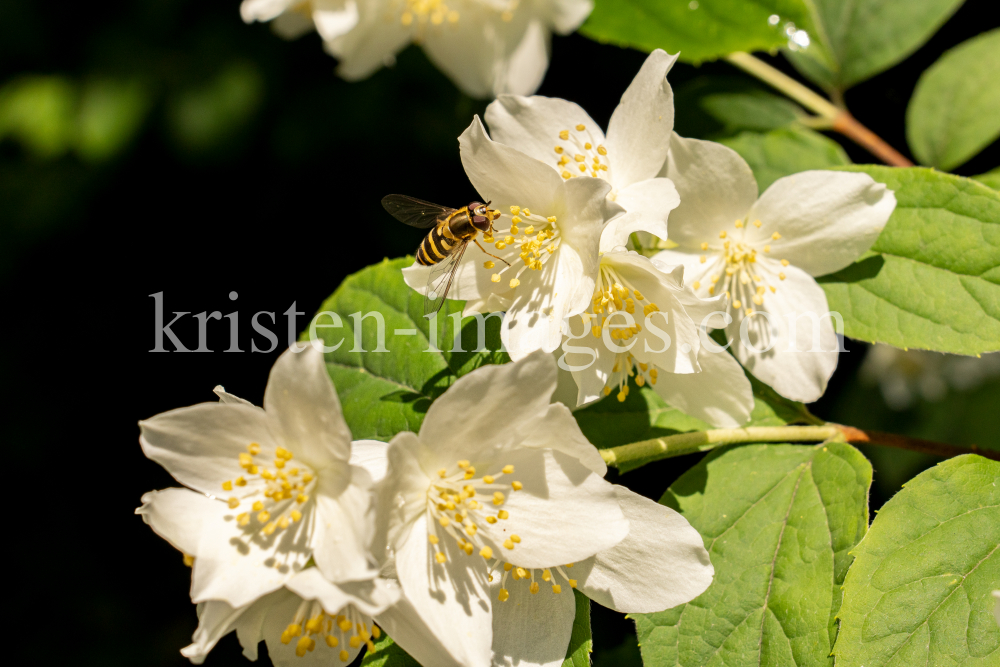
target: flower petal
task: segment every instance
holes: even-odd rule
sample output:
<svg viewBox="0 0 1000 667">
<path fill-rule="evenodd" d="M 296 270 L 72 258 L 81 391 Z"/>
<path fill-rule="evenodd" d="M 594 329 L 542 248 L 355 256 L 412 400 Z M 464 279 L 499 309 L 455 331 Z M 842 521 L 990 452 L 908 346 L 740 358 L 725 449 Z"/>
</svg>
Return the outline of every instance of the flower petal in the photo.
<svg viewBox="0 0 1000 667">
<path fill-rule="evenodd" d="M 184 554 L 196 556 L 204 518 L 207 513 L 216 511 L 219 502 L 189 489 L 169 488 L 164 490 L 148 492 L 142 496 L 142 506 L 134 510 L 155 532 Z"/>
<path fill-rule="evenodd" d="M 272 30 L 283 39 L 290 40 L 296 39 L 312 31 L 315 26 L 311 17 L 306 15 L 299 11 L 293 10 L 288 10 L 276 17 L 271 23 Z"/>
<path fill-rule="evenodd" d="M 628 525 L 617 503 L 612 485 L 596 475 L 576 458 L 557 451 L 520 448 L 496 460 L 499 465 L 514 465 L 514 472 L 510 479 L 520 482 L 522 489 L 505 493 L 505 500 L 499 509 L 508 511 L 509 519 L 480 525 L 477 535 L 491 547 L 495 556 L 524 567 L 546 567 L 580 561 L 619 542 L 627 535 Z M 522 540 L 509 549 L 502 545 L 514 534 Z"/>
<path fill-rule="evenodd" d="M 632 492 L 622 486 L 614 485 L 615 492 L 630 526 L 628 537 L 613 548 L 599 553 L 590 561 L 578 564 L 573 571 L 579 579 L 579 589 L 593 600 L 613 610 L 626 613 L 647 613 L 661 611 L 690 601 L 705 591 L 712 581 L 714 570 L 700 534 L 676 511 Z"/>
<path fill-rule="evenodd" d="M 550 0 L 543 5 L 547 21 L 552 24 L 556 33 L 564 35 L 573 32 L 584 22 L 591 12 L 594 5 L 593 0 Z"/>
<path fill-rule="evenodd" d="M 602 478 L 607 472 L 607 466 L 596 447 L 584 436 L 570 410 L 563 404 L 555 403 L 548 406 L 548 410 L 541 420 L 528 423 L 522 431 L 519 444 L 521 447 L 546 448 L 561 452 L 575 458 L 586 467 Z"/>
<path fill-rule="evenodd" d="M 617 192 L 615 202 L 628 212 L 614 219 L 606 225 L 602 233 L 599 251 L 606 252 L 626 245 L 632 233 L 640 231 L 649 233 L 666 240 L 668 233 L 668 215 L 680 204 L 680 198 L 673 184 L 669 179 L 660 177 L 634 183 Z"/>
<path fill-rule="evenodd" d="M 610 377 L 618 356 L 617 352 L 608 348 L 602 338 L 595 338 L 588 331 L 588 335 L 573 341 L 565 341 L 561 349 L 566 351 L 565 364 L 576 368 L 570 372 L 577 385 L 576 407 L 591 403 L 604 397 L 604 389 Z M 594 357 L 582 350 L 591 349 L 597 357 Z M 589 329 L 592 325 L 588 323 L 583 325 Z"/>
<path fill-rule="evenodd" d="M 547 165 L 514 148 L 491 140 L 477 116 L 459 138 L 462 163 L 471 183 L 479 194 L 495 208 L 501 210 L 514 205 L 532 209 L 541 215 L 557 215 L 556 209 L 561 207 L 563 196 L 561 177 Z"/>
<path fill-rule="evenodd" d="M 678 244 L 678 250 L 698 254 L 702 242 L 717 240 L 720 230 L 730 228 L 736 219 L 743 219 L 757 199 L 758 190 L 752 171 L 745 161 L 734 150 L 715 142 L 683 138 L 675 133 L 672 138 L 669 155 L 663 175 L 672 179 L 682 202 L 670 215 L 670 240 Z"/>
<path fill-rule="evenodd" d="M 383 14 L 373 3 L 364 3 L 359 7 L 360 13 L 358 25 L 352 30 L 336 40 L 335 44 L 330 48 L 340 61 L 336 73 L 348 81 L 355 81 L 364 79 L 394 60 L 395 55 L 408 45 L 412 38 L 412 30 L 404 25 L 398 20 L 385 21 Z"/>
<path fill-rule="evenodd" d="M 238 404 L 256 408 L 251 402 L 236 396 L 225 391 L 224 387 L 221 385 L 217 385 L 212 391 L 218 396 L 221 403 Z"/>
<path fill-rule="evenodd" d="M 306 568 L 287 583 L 286 588 L 306 600 L 318 600 L 327 614 L 334 615 L 348 605 L 352 605 L 359 611 L 369 616 L 377 615 L 397 602 L 400 594 L 398 586 L 393 582 L 378 578 L 370 580 L 335 584 L 327 580 L 320 572 L 318 568 Z"/>
<path fill-rule="evenodd" d="M 240 6 L 240 13 L 242 18 L 247 24 L 256 21 L 266 22 L 278 16 L 290 8 L 293 3 L 293 0 L 244 0 Z"/>
<path fill-rule="evenodd" d="M 515 363 L 484 366 L 458 379 L 428 410 L 420 429 L 418 460 L 427 476 L 435 475 L 439 468 L 453 466 L 456 461 L 463 459 L 493 459 L 497 450 L 510 444 L 515 439 L 515 431 L 499 424 L 494 428 L 485 428 L 481 420 L 473 418 L 456 418 L 457 415 L 515 415 L 526 424 L 536 423 L 546 414 L 556 383 L 556 366 L 550 354 L 536 352 Z"/>
<path fill-rule="evenodd" d="M 586 128 L 580 138 L 596 146 L 604 143 L 604 134 L 597 123 L 577 104 L 562 99 L 539 96 L 525 97 L 509 95 L 502 95 L 487 107 L 485 117 L 494 141 L 513 147 L 561 172 L 557 165 L 559 155 L 554 150 L 556 146 L 566 143 L 558 137 L 560 132 L 568 131 L 577 136 L 576 126 L 583 124 Z"/>
<path fill-rule="evenodd" d="M 752 388 L 739 363 L 726 352 L 713 352 L 702 346 L 698 356 L 701 372 L 684 374 L 662 373 L 653 388 L 666 402 L 687 414 L 707 422 L 718 428 L 735 428 L 745 423 L 749 419 L 754 406 Z"/>
<path fill-rule="evenodd" d="M 370 579 L 377 575 L 377 567 L 369 552 L 372 541 L 375 521 L 371 479 L 365 468 L 345 466 L 341 475 L 334 475 L 334 468 L 327 468 L 318 477 L 318 486 L 315 493 L 317 505 L 312 543 L 314 559 L 318 568 L 326 578 L 335 583 Z"/>
<path fill-rule="evenodd" d="M 839 343 L 830 317 L 825 316 L 829 309 L 825 294 L 822 289 L 811 276 L 793 265 L 781 269 L 787 278 L 782 281 L 768 280 L 777 287 L 776 293 L 766 295 L 762 310 L 768 313 L 777 332 L 773 347 L 762 354 L 746 348 L 740 339 L 741 320 L 737 317 L 727 328 L 727 337 L 733 338 L 733 354 L 751 373 L 787 398 L 803 402 L 812 402 L 823 396 L 829 379 L 837 367 Z M 748 340 L 758 349 L 764 348 L 771 339 L 763 317 L 755 315 L 747 329 Z M 819 318 L 818 339 L 814 341 L 813 314 Z M 792 319 L 796 321 L 794 341 L 790 341 L 789 323 Z"/>
<path fill-rule="evenodd" d="M 396 569 L 404 595 L 436 641 L 430 642 L 413 642 L 390 629 L 390 634 L 408 652 L 424 665 L 436 665 L 453 661 L 467 667 L 488 667 L 490 663 L 492 636 L 491 603 L 488 586 L 485 580 L 485 562 L 480 558 L 472 559 L 465 555 L 452 540 L 443 540 L 440 547 L 448 560 L 443 564 L 434 563 L 431 557 L 431 546 L 427 541 L 426 514 L 418 518 L 406 540 L 397 548 Z M 431 650 L 445 648 L 446 655 L 431 655 Z"/>
<path fill-rule="evenodd" d="M 221 638 L 233 630 L 243 614 L 247 611 L 248 607 L 234 608 L 224 602 L 218 601 L 207 601 L 198 605 L 199 624 L 192 638 L 192 644 L 181 649 L 180 653 L 190 660 L 192 664 L 200 665 Z"/>
<path fill-rule="evenodd" d="M 527 581 L 512 582 L 508 580 L 508 599 L 501 602 L 498 598 L 501 585 L 499 573 L 495 573 L 491 591 L 493 601 L 493 667 L 559 667 L 563 664 L 572 634 L 576 611 L 575 596 L 571 588 L 567 586 L 558 594 L 551 592 L 548 584 L 543 582 L 539 593 L 531 595 Z"/>
<path fill-rule="evenodd" d="M 815 170 L 798 173 L 775 181 L 763 194 L 750 211 L 748 219 L 762 221 L 759 230 L 748 226 L 747 233 L 763 239 L 779 233 L 781 238 L 770 241 L 772 255 L 786 259 L 814 277 L 842 270 L 871 248 L 884 227 L 896 204 L 894 193 L 867 174 Z"/>
<path fill-rule="evenodd" d="M 421 665 L 431 665 L 443 667 L 464 667 L 438 639 L 421 617 L 416 608 L 403 596 L 396 604 L 377 616 L 376 621 L 388 634 L 393 640 Z"/>
<path fill-rule="evenodd" d="M 264 397 L 264 406 L 275 433 L 280 437 L 284 446 L 317 470 L 335 462 L 345 462 L 350 458 L 351 435 L 342 415 L 340 402 L 328 373 L 322 353 L 312 345 L 291 348 L 280 356 L 272 368 Z"/>
<path fill-rule="evenodd" d="M 311 555 L 308 530 L 303 528 L 311 523 L 314 503 L 310 502 L 303 509 L 303 520 L 269 536 L 262 535 L 261 524 L 254 518 L 247 527 L 239 527 L 236 517 L 250 507 L 231 509 L 222 500 L 215 500 L 212 507 L 207 507 L 202 518 L 202 527 L 193 565 L 191 595 L 193 601 L 197 603 L 210 600 L 222 600 L 234 607 L 244 606 L 280 587 L 306 565 Z"/>
<path fill-rule="evenodd" d="M 670 148 L 674 117 L 673 91 L 665 78 L 678 56 L 669 54 L 657 48 L 647 58 L 640 70 L 627 89 L 612 116 L 608 127 L 607 148 L 614 184 L 619 190 L 633 184 L 655 177 L 663 166 Z"/>
<path fill-rule="evenodd" d="M 235 404 L 215 403 L 205 403 L 162 413 L 140 423 L 141 432 L 140 443 L 146 456 L 160 464 L 176 479 L 184 485 L 206 494 L 216 495 L 222 492 L 222 483 L 240 476 L 243 472 L 239 465 L 239 454 L 246 453 L 249 443 L 259 443 L 265 451 L 274 451 L 276 445 L 271 430 L 271 425 L 264 412 L 258 408 Z M 259 478 L 251 478 L 246 488 L 250 492 L 263 483 Z"/>
<path fill-rule="evenodd" d="M 345 34 L 357 26 L 359 19 L 359 14 L 356 2 L 340 0 L 312 0 L 312 17 L 317 31 L 323 40 L 328 41 L 333 40 Z"/>
<path fill-rule="evenodd" d="M 360 440 L 352 442 L 352 449 L 349 464 L 353 466 L 359 466 L 365 469 L 371 477 L 373 483 L 379 483 L 385 476 L 388 463 L 388 443 L 374 440 Z"/>
</svg>

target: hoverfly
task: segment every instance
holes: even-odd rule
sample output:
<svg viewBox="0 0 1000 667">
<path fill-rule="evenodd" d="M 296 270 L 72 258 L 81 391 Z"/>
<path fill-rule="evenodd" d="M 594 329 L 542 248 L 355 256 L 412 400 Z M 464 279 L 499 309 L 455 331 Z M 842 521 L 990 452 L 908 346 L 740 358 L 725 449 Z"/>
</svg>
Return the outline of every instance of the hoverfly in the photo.
<svg viewBox="0 0 1000 667">
<path fill-rule="evenodd" d="M 500 211 L 489 209 L 489 201 L 485 204 L 475 201 L 458 209 L 441 206 L 404 195 L 392 194 L 382 198 L 382 204 L 386 211 L 402 223 L 421 229 L 433 228 L 422 241 L 416 253 L 416 263 L 426 266 L 435 266 L 429 276 L 424 303 L 425 316 L 435 313 L 441 308 L 450 290 L 466 249 L 470 241 L 475 243 L 484 253 L 509 265 L 505 260 L 486 251 L 476 238 L 479 232 L 489 237 L 493 232 L 493 221 L 500 217 Z"/>
</svg>

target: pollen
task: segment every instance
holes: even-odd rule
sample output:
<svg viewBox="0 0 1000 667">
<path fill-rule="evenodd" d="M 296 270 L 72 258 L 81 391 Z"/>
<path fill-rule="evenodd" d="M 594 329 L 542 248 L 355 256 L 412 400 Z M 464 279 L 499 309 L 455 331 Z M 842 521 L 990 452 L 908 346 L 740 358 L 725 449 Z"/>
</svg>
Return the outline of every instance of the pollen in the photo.
<svg viewBox="0 0 1000 667">
<path fill-rule="evenodd" d="M 493 494 L 493 505 L 500 505 L 504 503 L 505 497 L 503 493 L 498 491 Z"/>
<path fill-rule="evenodd" d="M 507 549 L 509 550 L 513 550 L 514 548 L 514 542 L 509 538 L 503 542 L 503 546 Z"/>
<path fill-rule="evenodd" d="M 512 289 L 516 288 L 520 283 L 520 281 L 516 278 L 514 278 L 509 281 L 509 287 Z"/>
<path fill-rule="evenodd" d="M 707 259 L 707 256 L 703 255 L 699 257 L 700 264 L 701 263 L 706 263 Z"/>
<path fill-rule="evenodd" d="M 493 554 L 491 547 L 485 546 L 479 551 L 479 555 L 483 557 L 484 559 L 488 559 L 492 558 Z"/>
<path fill-rule="evenodd" d="M 498 596 L 498 600 L 502 602 L 509 600 L 509 591 L 505 589 L 500 589 Z"/>
<path fill-rule="evenodd" d="M 231 491 L 233 488 L 233 482 L 231 481 L 225 481 L 222 485 L 222 489 L 226 491 Z"/>
<path fill-rule="evenodd" d="M 557 146 L 554 147 L 554 151 L 558 154 L 562 154 L 564 150 L 562 147 L 557 145 Z"/>
<path fill-rule="evenodd" d="M 708 250 L 709 246 L 710 245 L 706 242 L 702 242 L 700 245 L 701 250 L 705 251 Z"/>
<path fill-rule="evenodd" d="M 238 498 L 234 497 L 232 497 L 228 499 L 228 506 L 230 509 L 234 509 L 239 506 L 240 502 Z"/>
<path fill-rule="evenodd" d="M 517 491 L 522 489 L 523 487 L 522 483 L 518 481 L 513 481 L 511 485 L 514 491 Z"/>
<path fill-rule="evenodd" d="M 485 261 L 483 265 L 485 269 L 490 269 L 494 268 L 495 265 L 493 261 Z"/>
<path fill-rule="evenodd" d="M 774 240 L 778 240 L 782 237 L 781 236 L 778 232 L 774 232 L 771 238 Z"/>
<path fill-rule="evenodd" d="M 559 132 L 559 138 L 563 140 L 568 140 L 569 138 L 569 134 L 570 134 L 568 130 L 563 130 Z"/>
<path fill-rule="evenodd" d="M 501 275 L 497 273 L 493 273 L 491 277 L 491 282 L 495 283 L 499 283 L 501 279 Z"/>
<path fill-rule="evenodd" d="M 697 290 L 698 289 L 699 289 L 701 285 L 699 281 L 694 281 L 692 284 L 693 289 Z"/>
<path fill-rule="evenodd" d="M 585 125 L 583 124 L 579 124 L 574 128 L 578 131 L 584 131 L 585 129 Z"/>
<path fill-rule="evenodd" d="M 786 259 L 782 259 L 781 262 L 782 266 L 788 267 L 787 266 L 789 265 L 789 261 Z"/>
<path fill-rule="evenodd" d="M 504 520 L 508 519 L 509 515 L 509 513 L 505 510 L 499 510 L 497 514 L 497 518 Z"/>
<path fill-rule="evenodd" d="M 721 239 L 725 239 L 727 236 L 727 232 L 724 230 L 720 232 L 719 237 Z"/>
</svg>

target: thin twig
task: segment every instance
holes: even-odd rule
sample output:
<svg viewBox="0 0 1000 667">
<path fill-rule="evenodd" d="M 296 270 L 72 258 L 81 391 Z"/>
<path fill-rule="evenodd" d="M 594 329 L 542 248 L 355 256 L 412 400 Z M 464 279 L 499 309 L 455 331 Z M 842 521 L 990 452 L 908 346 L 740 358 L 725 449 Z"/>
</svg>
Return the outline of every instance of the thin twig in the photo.
<svg viewBox="0 0 1000 667">
<path fill-rule="evenodd" d="M 726 60 L 735 66 L 769 84 L 817 115 L 815 117 L 803 119 L 803 124 L 818 129 L 829 129 L 842 134 L 887 164 L 902 167 L 913 166 L 913 163 L 873 132 L 859 122 L 845 109 L 841 108 L 804 85 L 763 61 L 748 53 L 738 52 L 726 56 Z"/>
<path fill-rule="evenodd" d="M 976 447 L 966 448 L 897 435 L 866 431 L 852 427 L 829 423 L 821 426 L 797 426 L 751 427 L 736 429 L 716 429 L 679 434 L 637 442 L 601 450 L 602 456 L 607 464 L 615 466 L 642 461 L 647 462 L 687 454 L 707 451 L 723 445 L 747 443 L 780 442 L 820 442 L 833 440 L 893 447 L 931 454 L 944 458 L 965 454 L 976 454 L 995 460 L 1000 460 L 1000 452 Z"/>
</svg>

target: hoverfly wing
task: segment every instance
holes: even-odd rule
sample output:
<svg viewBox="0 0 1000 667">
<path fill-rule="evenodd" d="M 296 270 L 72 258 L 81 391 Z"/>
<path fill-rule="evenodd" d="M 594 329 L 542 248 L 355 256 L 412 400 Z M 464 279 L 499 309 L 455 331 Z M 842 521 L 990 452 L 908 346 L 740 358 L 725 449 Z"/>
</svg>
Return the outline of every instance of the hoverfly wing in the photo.
<svg viewBox="0 0 1000 667">
<path fill-rule="evenodd" d="M 424 316 L 432 315 L 440 310 L 453 284 L 455 276 L 461 265 L 461 260 L 469 244 L 467 240 L 456 246 L 445 260 L 435 265 L 429 275 L 426 295 L 424 301 Z"/>
<path fill-rule="evenodd" d="M 381 199 L 384 209 L 399 221 L 413 227 L 423 229 L 432 227 L 443 217 L 455 211 L 456 209 L 442 206 L 404 195 L 390 194 Z"/>
</svg>

